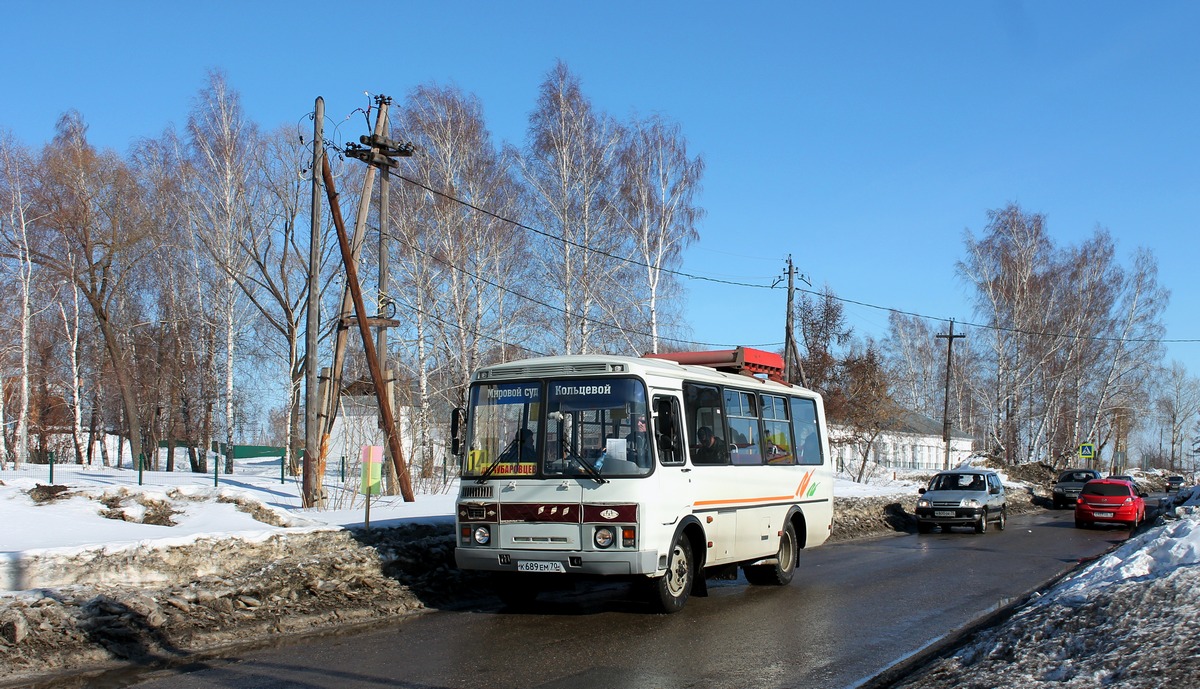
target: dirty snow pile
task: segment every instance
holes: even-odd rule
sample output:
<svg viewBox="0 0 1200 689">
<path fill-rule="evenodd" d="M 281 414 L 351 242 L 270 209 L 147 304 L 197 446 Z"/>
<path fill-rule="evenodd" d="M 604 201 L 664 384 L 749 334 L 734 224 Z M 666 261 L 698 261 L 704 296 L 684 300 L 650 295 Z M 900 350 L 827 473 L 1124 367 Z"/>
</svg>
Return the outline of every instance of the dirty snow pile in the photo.
<svg viewBox="0 0 1200 689">
<path fill-rule="evenodd" d="M 372 500 L 369 531 L 361 497 L 339 510 L 300 510 L 297 485 L 266 476 L 238 475 L 220 489 L 198 483 L 172 487 L 130 486 L 129 472 L 90 471 L 61 485 L 47 486 L 28 478 L 4 477 L 0 489 L 0 631 L 0 683 L 61 671 L 93 674 L 132 663 L 146 667 L 168 664 L 201 653 L 290 635 L 387 620 L 434 605 L 491 595 L 490 579 L 453 567 L 453 510 L 457 485 L 404 502 L 397 496 Z M 972 645 L 911 681 L 908 686 L 996 687 L 1121 685 L 1160 686 L 1170 679 L 1200 676 L 1195 592 L 1200 588 L 1200 515 L 1200 510 L 1133 539 L 1017 614 L 998 631 L 983 633 Z M 917 483 L 892 480 L 868 486 L 837 480 L 834 541 L 911 530 L 911 510 Z M 1022 491 L 1010 490 L 1010 510 L 1034 509 Z"/>
<path fill-rule="evenodd" d="M 1125 689 L 1195 686 L 1200 674 L 1200 495 L 1195 494 L 1176 510 L 1178 519 L 1147 531 L 1070 576 L 1020 610 L 1001 625 L 980 632 L 954 655 L 936 662 L 898 686 L 904 687 L 969 689 L 1051 687 L 1063 689 L 1115 686 Z"/>
</svg>

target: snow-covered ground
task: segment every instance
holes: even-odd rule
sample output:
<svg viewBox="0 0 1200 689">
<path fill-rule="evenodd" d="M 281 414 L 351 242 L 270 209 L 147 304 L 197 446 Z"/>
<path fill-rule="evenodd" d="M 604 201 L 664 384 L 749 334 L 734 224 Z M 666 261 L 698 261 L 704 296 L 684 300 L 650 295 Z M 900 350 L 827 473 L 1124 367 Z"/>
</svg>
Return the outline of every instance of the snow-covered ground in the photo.
<svg viewBox="0 0 1200 689">
<path fill-rule="evenodd" d="M 1130 682 L 1137 677 L 1166 677 L 1200 668 L 1200 550 L 1200 494 L 1199 490 L 1165 524 L 1152 528 L 1072 575 L 1019 612 L 1002 627 L 981 634 L 976 641 L 907 686 L 1134 686 L 1156 686 L 1160 684 Z M 257 539 L 279 533 L 325 530 L 362 524 L 368 517 L 360 495 L 344 510 L 301 509 L 296 480 L 280 481 L 275 468 L 247 466 L 241 473 L 222 478 L 225 485 L 214 489 L 211 476 L 176 474 L 172 486 L 138 486 L 136 472 L 106 469 L 61 473 L 55 483 L 70 486 L 66 495 L 35 501 L 36 487 L 46 481 L 0 471 L 0 522 L 7 526 L 0 534 L 0 589 L 17 596 L 24 587 L 17 573 L 34 571 L 33 561 L 100 549 L 110 553 L 142 552 L 188 544 L 198 539 Z M 450 523 L 458 485 L 450 484 L 445 489 L 418 495 L 414 503 L 390 496 L 375 497 L 370 504 L 370 524 L 378 527 L 407 523 Z M 864 485 L 839 479 L 834 486 L 837 497 L 915 496 L 917 483 L 902 478 Z M 1175 659 L 1150 651 L 1165 645 Z M 171 526 L 144 522 L 162 521 L 165 514 Z M 128 571 L 120 581 L 129 584 Z"/>
<path fill-rule="evenodd" d="M 139 485 L 136 470 L 101 468 L 70 471 L 60 468 L 54 484 L 70 487 L 70 497 L 37 505 L 28 492 L 48 480 L 0 470 L 0 523 L 18 527 L 0 530 L 0 558 L 32 557 L 44 550 L 105 545 L 111 547 L 154 547 L 204 536 L 239 535 L 288 528 L 362 525 L 369 518 L 361 495 L 337 502 L 353 506 L 322 510 L 301 508 L 298 480 L 290 479 L 280 482 L 277 463 L 247 464 L 232 476 L 220 475 L 222 485 L 214 488 L 212 474 L 170 473 L 170 485 L 149 485 L 163 476 L 147 476 L 145 485 Z M 373 496 L 370 506 L 369 524 L 382 527 L 399 523 L 452 521 L 458 486 L 454 481 L 436 492 L 418 493 L 414 502 L 406 502 L 399 496 Z M 902 480 L 881 480 L 868 485 L 838 478 L 834 493 L 840 497 L 862 497 L 905 493 L 916 497 L 916 483 Z M 161 503 L 173 512 L 172 526 L 140 522 L 155 503 Z M 238 504 L 258 504 L 279 517 L 278 527 L 263 523 L 245 509 L 238 509 Z"/>
</svg>

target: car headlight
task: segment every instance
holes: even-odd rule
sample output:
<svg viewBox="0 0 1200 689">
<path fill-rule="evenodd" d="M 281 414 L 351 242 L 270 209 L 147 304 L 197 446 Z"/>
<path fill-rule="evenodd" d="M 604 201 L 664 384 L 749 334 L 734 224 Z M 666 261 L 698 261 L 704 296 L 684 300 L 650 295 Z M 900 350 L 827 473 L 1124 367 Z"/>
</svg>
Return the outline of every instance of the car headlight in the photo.
<svg viewBox="0 0 1200 689">
<path fill-rule="evenodd" d="M 963 499 L 961 506 L 969 508 L 977 508 L 980 506 L 980 502 L 976 499 Z"/>
<path fill-rule="evenodd" d="M 917 507 L 922 508 L 927 508 L 932 506 L 930 500 L 923 498 L 918 500 Z"/>
<path fill-rule="evenodd" d="M 1063 493 L 1064 491 L 1063 487 L 1056 486 L 1052 489 L 1054 493 Z"/>
<path fill-rule="evenodd" d="M 597 547 L 604 548 L 611 546 L 615 539 L 615 535 L 612 529 L 608 527 L 601 527 L 596 530 L 594 537 L 594 541 Z"/>
<path fill-rule="evenodd" d="M 490 529 L 486 526 L 477 526 L 473 533 L 473 538 L 476 543 L 480 545 L 487 545 L 490 541 Z"/>
</svg>

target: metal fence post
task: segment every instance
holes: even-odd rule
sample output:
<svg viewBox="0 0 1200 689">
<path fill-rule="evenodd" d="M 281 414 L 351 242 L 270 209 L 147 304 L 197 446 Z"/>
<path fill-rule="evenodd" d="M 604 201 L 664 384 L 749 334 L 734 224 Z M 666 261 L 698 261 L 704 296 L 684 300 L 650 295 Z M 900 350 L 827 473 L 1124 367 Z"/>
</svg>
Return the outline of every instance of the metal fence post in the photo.
<svg viewBox="0 0 1200 689">
<path fill-rule="evenodd" d="M 218 451 L 214 459 L 214 488 L 220 487 L 219 485 L 220 453 Z"/>
<path fill-rule="evenodd" d="M 144 458 L 144 454 L 139 453 L 137 461 L 138 481 L 139 486 L 143 485 Z"/>
<path fill-rule="evenodd" d="M 345 476 L 346 472 L 346 456 L 341 456 L 340 461 L 340 482 L 344 484 L 346 480 Z"/>
<path fill-rule="evenodd" d="M 48 453 L 49 473 L 49 482 L 52 486 L 54 483 L 54 472 L 55 454 L 52 450 Z"/>
<path fill-rule="evenodd" d="M 285 472 L 287 452 L 285 448 L 281 455 L 280 462 L 281 466 L 280 477 L 280 481 L 281 485 L 285 483 Z"/>
</svg>

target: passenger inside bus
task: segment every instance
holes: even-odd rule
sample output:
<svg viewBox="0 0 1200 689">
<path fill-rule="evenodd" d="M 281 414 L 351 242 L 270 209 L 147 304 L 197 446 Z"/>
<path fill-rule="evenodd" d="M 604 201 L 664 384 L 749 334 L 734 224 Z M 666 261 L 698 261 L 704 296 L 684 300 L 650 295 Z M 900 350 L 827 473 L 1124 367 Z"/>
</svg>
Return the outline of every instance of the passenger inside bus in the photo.
<svg viewBox="0 0 1200 689">
<path fill-rule="evenodd" d="M 649 444 L 646 419 L 644 415 L 638 415 L 634 421 L 632 430 L 626 437 L 626 458 L 644 468 L 650 466 Z"/>
<path fill-rule="evenodd" d="M 727 460 L 724 442 L 716 438 L 711 428 L 707 426 L 700 426 L 697 431 L 698 446 L 693 453 L 693 464 L 724 464 Z"/>
</svg>

